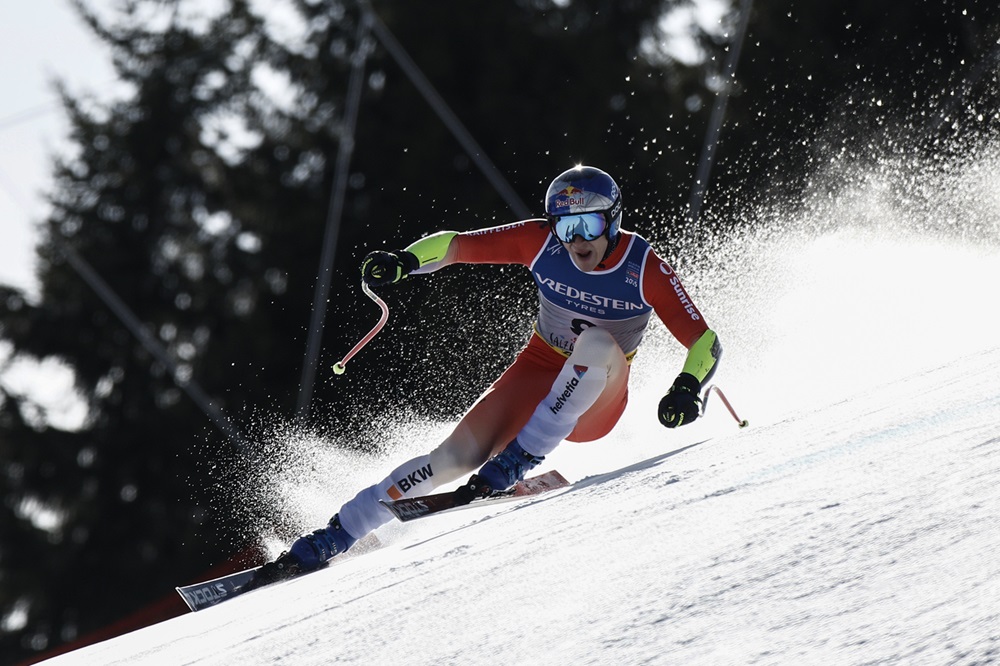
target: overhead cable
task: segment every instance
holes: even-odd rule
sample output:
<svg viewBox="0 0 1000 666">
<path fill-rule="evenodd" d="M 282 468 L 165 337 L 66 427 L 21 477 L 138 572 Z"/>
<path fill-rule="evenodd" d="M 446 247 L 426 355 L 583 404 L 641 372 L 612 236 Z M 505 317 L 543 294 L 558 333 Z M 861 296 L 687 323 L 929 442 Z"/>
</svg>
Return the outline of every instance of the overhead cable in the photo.
<svg viewBox="0 0 1000 666">
<path fill-rule="evenodd" d="M 697 168 L 689 206 L 688 221 L 692 224 L 697 223 L 707 192 L 709 179 L 721 133 L 721 128 L 725 115 L 728 99 L 734 84 L 734 79 L 752 8 L 752 0 L 741 0 L 739 12 L 739 22 L 725 62 L 721 88 L 716 95 Z"/>
<path fill-rule="evenodd" d="M 348 88 L 345 115 L 340 133 L 337 159 L 315 293 L 297 404 L 297 416 L 301 421 L 308 417 L 317 368 L 334 264 L 351 157 L 353 153 L 358 112 L 360 104 L 365 63 L 371 47 L 369 35 L 372 15 L 364 13 L 359 23 L 356 38 L 356 49 L 352 58 L 352 65 Z"/>
<path fill-rule="evenodd" d="M 494 188 L 518 218 L 531 218 L 531 211 L 496 167 L 489 159 L 484 151 L 443 99 L 398 41 L 366 1 L 365 12 L 371 17 L 373 32 L 381 43 L 400 66 L 408 77 Z"/>
<path fill-rule="evenodd" d="M 167 368 L 174 382 L 230 440 L 238 451 L 243 452 L 245 447 L 241 433 L 233 425 L 220 408 L 205 392 L 195 380 L 182 378 L 178 366 L 165 348 L 122 300 L 86 261 L 54 230 L 51 236 L 71 266 L 137 339 L 148 352 Z"/>
<path fill-rule="evenodd" d="M 182 378 L 177 365 L 169 353 L 149 331 L 125 303 L 88 263 L 53 229 L 51 237 L 67 260 L 71 267 L 118 318 L 152 356 L 165 366 L 174 382 L 230 440 L 237 450 L 242 452 L 245 448 L 243 437 L 239 430 L 233 426 L 222 410 L 205 392 L 195 380 Z M 27 205 L 16 190 L 10 187 L 9 192 L 22 208 L 27 212 Z"/>
</svg>

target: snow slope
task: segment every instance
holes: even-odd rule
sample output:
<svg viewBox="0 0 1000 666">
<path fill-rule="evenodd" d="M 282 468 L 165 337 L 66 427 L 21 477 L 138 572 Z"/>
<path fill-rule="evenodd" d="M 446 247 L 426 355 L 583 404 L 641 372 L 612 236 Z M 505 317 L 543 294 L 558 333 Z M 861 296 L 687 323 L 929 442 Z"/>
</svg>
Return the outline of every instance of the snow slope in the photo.
<svg viewBox="0 0 1000 666">
<path fill-rule="evenodd" d="M 988 161 L 962 165 L 921 204 L 922 218 L 898 195 L 884 195 L 899 171 L 871 172 L 835 196 L 780 212 L 780 226 L 722 247 L 724 266 L 690 270 L 686 281 L 727 348 L 717 380 L 752 427 L 739 431 L 717 401 L 702 421 L 673 433 L 656 424 L 653 406 L 679 362 L 676 344 L 655 332 L 636 360 L 634 397 L 617 432 L 594 444 L 561 446 L 546 463 L 578 481 L 569 489 L 525 504 L 470 510 L 379 531 L 383 548 L 345 559 L 320 572 L 53 659 L 50 664 L 461 664 L 476 661 L 510 664 L 973 664 L 1000 663 L 1000 369 L 1000 340 L 995 291 L 1000 282 L 1000 235 L 996 220 L 1000 168 Z M 300 498 L 289 479 L 288 496 L 303 504 L 303 529 L 319 526 L 337 506 L 333 497 Z M 366 472 L 373 478 L 389 469 L 383 460 Z M 928 224 L 947 216 L 958 230 Z M 438 436 L 443 423 L 423 433 Z"/>
<path fill-rule="evenodd" d="M 459 513 L 410 528 L 383 549 L 349 559 L 326 570 L 52 660 L 51 664 L 173 664 L 358 663 L 459 664 L 490 656 L 512 664 L 546 663 L 851 664 L 874 663 L 970 664 L 1000 662 L 1000 531 L 996 517 L 1000 468 L 1000 347 L 778 423 L 693 444 L 581 482 L 563 494 L 511 509 Z"/>
</svg>

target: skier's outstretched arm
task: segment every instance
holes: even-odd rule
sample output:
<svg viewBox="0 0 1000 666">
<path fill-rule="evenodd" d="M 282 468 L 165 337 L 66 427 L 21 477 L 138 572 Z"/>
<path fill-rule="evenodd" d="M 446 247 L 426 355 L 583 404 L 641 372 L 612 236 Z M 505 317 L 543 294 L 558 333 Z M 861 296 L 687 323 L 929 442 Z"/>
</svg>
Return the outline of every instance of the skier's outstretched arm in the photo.
<svg viewBox="0 0 1000 666">
<path fill-rule="evenodd" d="M 541 219 L 531 219 L 500 226 L 463 232 L 441 231 L 418 240 L 401 250 L 387 251 L 380 250 L 371 252 L 364 258 L 361 269 L 364 281 L 370 286 L 375 287 L 397 283 L 410 274 L 420 275 L 430 273 L 455 263 L 488 264 L 517 264 L 528 266 L 540 251 L 549 237 L 548 223 Z"/>
</svg>

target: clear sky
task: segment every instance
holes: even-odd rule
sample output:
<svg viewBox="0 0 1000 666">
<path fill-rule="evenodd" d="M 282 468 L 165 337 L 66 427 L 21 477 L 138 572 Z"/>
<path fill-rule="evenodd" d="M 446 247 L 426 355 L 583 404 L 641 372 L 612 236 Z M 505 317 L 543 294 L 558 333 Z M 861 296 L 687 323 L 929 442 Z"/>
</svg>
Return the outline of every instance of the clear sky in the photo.
<svg viewBox="0 0 1000 666">
<path fill-rule="evenodd" d="M 34 225 L 45 219 L 46 209 L 42 194 L 50 188 L 52 155 L 66 146 L 67 127 L 53 90 L 53 81 L 58 76 L 73 92 L 91 91 L 98 93 L 114 79 L 108 54 L 84 27 L 67 0 L 32 0 L 28 2 L 5 2 L 0 13 L 0 80 L 4 89 L 0 99 L 0 283 L 34 290 Z M 110 6 L 113 0 L 89 0 L 97 8 Z"/>
</svg>

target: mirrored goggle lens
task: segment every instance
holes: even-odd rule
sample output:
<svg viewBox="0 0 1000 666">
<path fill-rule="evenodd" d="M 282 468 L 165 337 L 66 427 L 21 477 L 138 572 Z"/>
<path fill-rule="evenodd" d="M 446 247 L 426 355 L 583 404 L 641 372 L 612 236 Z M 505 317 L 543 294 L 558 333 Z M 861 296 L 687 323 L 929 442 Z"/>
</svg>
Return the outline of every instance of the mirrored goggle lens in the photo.
<svg viewBox="0 0 1000 666">
<path fill-rule="evenodd" d="M 607 226 L 606 217 L 601 213 L 585 213 L 576 215 L 569 215 L 552 218 L 552 230 L 556 237 L 563 242 L 571 242 L 577 234 L 587 241 L 592 241 L 603 234 Z"/>
</svg>

